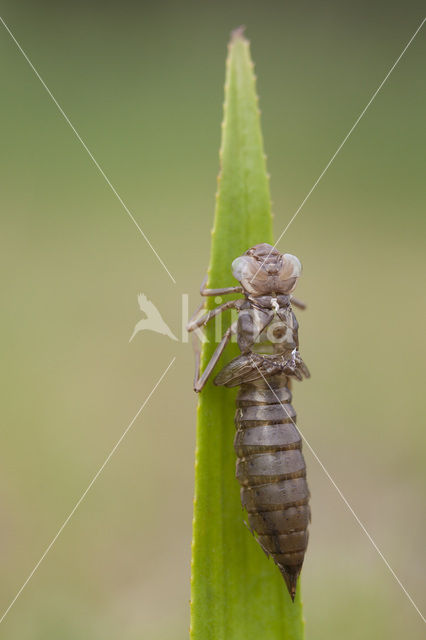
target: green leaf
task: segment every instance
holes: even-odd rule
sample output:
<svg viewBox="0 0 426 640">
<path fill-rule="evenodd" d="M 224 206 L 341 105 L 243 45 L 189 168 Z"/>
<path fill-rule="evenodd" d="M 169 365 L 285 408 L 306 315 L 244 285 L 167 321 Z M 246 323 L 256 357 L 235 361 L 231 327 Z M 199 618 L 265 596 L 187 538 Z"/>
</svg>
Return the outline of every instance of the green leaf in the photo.
<svg viewBox="0 0 426 640">
<path fill-rule="evenodd" d="M 245 515 L 241 507 L 238 482 L 235 477 L 234 433 L 235 391 L 214 386 L 210 380 L 200 395 L 198 409 L 192 561 L 191 598 L 191 639 L 199 640 L 301 640 L 304 628 L 299 594 L 293 604 L 277 567 L 265 555 L 244 524 Z M 231 274 L 231 261 L 256 243 L 272 241 L 272 224 L 269 188 L 261 130 L 253 64 L 250 57 L 249 45 L 240 28 L 232 34 L 227 62 L 223 129 L 220 156 L 221 160 L 208 280 L 208 286 L 215 288 L 237 284 Z M 203 346 L 202 363 L 204 368 L 215 349 L 214 326 L 206 331 L 209 342 Z M 237 354 L 236 344 L 229 344 L 216 371 Z M 223 332 L 230 325 L 230 314 L 223 316 L 222 326 Z M 209 298 L 208 305 L 214 307 L 216 302 Z"/>
</svg>

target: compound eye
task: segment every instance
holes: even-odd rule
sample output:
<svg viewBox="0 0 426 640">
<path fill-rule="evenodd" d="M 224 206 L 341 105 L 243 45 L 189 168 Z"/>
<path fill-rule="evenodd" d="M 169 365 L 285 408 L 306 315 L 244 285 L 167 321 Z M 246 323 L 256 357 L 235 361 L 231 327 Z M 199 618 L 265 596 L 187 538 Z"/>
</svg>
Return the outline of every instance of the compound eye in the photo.
<svg viewBox="0 0 426 640">
<path fill-rule="evenodd" d="M 255 266 L 256 261 L 252 258 L 248 256 L 242 256 L 235 259 L 232 263 L 232 271 L 233 275 L 239 282 L 252 276 L 257 272 Z"/>
<path fill-rule="evenodd" d="M 279 274 L 279 279 L 283 286 L 283 293 L 289 294 L 296 288 L 297 280 L 300 276 L 302 271 L 302 266 L 298 258 L 291 254 L 284 254 L 282 267 Z"/>
<path fill-rule="evenodd" d="M 280 278 L 283 279 L 293 278 L 293 277 L 297 278 L 301 276 L 302 268 L 301 263 L 297 257 L 291 254 L 283 254 L 283 264 L 280 275 Z"/>
</svg>

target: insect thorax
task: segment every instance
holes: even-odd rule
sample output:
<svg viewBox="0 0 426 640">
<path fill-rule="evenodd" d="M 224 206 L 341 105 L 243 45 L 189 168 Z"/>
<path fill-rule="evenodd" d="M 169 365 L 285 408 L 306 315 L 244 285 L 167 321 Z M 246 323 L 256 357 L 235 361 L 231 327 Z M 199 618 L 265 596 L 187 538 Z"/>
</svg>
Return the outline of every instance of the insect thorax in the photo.
<svg viewBox="0 0 426 640">
<path fill-rule="evenodd" d="M 291 308 L 289 296 L 282 295 L 278 296 L 269 295 L 256 298 L 248 296 L 239 313 L 237 334 L 239 347 L 242 352 L 252 351 L 256 353 L 269 354 L 277 353 L 282 354 L 293 351 L 297 346 L 297 321 Z"/>
</svg>

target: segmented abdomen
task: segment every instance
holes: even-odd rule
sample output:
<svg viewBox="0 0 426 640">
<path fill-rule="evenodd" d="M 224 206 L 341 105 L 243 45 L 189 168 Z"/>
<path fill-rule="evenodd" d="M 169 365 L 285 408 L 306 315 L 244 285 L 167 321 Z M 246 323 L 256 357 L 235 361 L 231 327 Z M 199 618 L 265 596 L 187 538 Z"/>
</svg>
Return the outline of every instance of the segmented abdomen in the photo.
<svg viewBox="0 0 426 640">
<path fill-rule="evenodd" d="M 309 492 L 306 480 L 306 467 L 301 448 L 301 437 L 295 425 L 296 415 L 291 403 L 291 394 L 287 386 L 287 376 L 274 376 L 267 381 L 263 379 L 241 385 L 237 400 L 237 408 L 235 420 L 237 430 L 234 445 L 238 458 L 236 475 L 241 485 L 241 504 L 247 509 L 249 523 L 263 549 L 271 556 L 281 571 L 291 596 L 294 600 L 298 575 L 301 570 L 308 540 L 307 528 L 310 520 Z"/>
</svg>

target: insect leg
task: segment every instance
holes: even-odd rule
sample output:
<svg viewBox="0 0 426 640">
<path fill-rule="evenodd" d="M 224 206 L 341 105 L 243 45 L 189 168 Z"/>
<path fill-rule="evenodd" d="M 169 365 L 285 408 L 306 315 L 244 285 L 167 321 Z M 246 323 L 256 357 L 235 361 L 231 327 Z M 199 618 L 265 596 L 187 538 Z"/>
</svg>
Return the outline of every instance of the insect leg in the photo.
<svg viewBox="0 0 426 640">
<path fill-rule="evenodd" d="M 197 366 L 196 370 L 198 375 L 198 379 L 195 380 L 194 385 L 194 389 L 197 393 L 201 391 L 205 385 L 219 359 L 228 343 L 232 335 L 236 329 L 236 322 L 232 326 L 227 329 L 222 338 L 201 376 L 199 376 L 200 371 L 199 368 L 199 352 L 196 356 Z"/>
<path fill-rule="evenodd" d="M 188 323 L 186 328 L 189 333 L 194 330 L 198 327 L 205 325 L 218 314 L 226 310 L 234 308 L 238 309 L 243 301 L 244 300 L 240 299 L 226 302 L 211 310 L 196 320 L 193 320 Z"/>
<path fill-rule="evenodd" d="M 192 342 L 193 350 L 195 358 L 195 368 L 193 385 L 195 389 L 195 387 L 199 378 L 201 374 L 201 341 L 197 334 L 193 332 L 192 337 Z"/>
<path fill-rule="evenodd" d="M 195 320 L 204 306 L 204 302 L 203 300 L 195 311 L 191 316 L 188 322 L 187 327 L 193 324 Z"/>
<path fill-rule="evenodd" d="M 203 281 L 200 288 L 200 294 L 203 296 L 210 296 L 225 295 L 235 293 L 242 293 L 243 290 L 241 286 L 235 286 L 222 288 L 212 289 L 206 289 L 207 275 Z"/>
<path fill-rule="evenodd" d="M 307 305 L 302 301 L 292 296 L 290 298 L 291 304 L 303 310 L 305 310 Z"/>
</svg>

